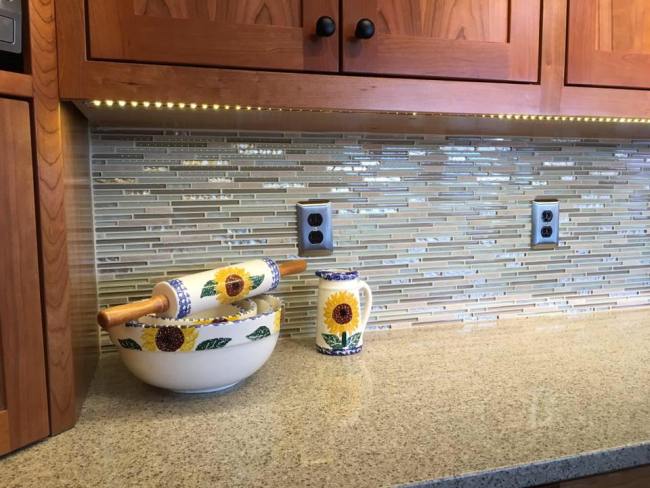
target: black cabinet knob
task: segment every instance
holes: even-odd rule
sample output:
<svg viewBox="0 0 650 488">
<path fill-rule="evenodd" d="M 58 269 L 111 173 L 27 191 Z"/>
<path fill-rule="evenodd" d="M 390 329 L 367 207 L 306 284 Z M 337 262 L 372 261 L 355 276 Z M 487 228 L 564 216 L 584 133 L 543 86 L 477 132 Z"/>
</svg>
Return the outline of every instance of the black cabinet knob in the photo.
<svg viewBox="0 0 650 488">
<path fill-rule="evenodd" d="M 335 33 L 336 29 L 336 24 L 333 18 L 329 16 L 322 16 L 317 19 L 316 26 L 316 35 L 320 37 L 330 37 Z"/>
<path fill-rule="evenodd" d="M 359 20 L 356 26 L 355 33 L 355 37 L 359 39 L 369 39 L 374 36 L 375 30 L 375 25 L 370 19 L 364 18 Z"/>
</svg>

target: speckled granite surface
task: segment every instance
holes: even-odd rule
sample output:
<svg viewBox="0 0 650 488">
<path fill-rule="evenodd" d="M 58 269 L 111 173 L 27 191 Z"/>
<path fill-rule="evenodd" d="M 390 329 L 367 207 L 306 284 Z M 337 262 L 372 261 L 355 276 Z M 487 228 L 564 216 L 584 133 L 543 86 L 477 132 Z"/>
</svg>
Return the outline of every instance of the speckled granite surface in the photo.
<svg viewBox="0 0 650 488">
<path fill-rule="evenodd" d="M 515 323 L 369 333 L 361 356 L 330 358 L 314 352 L 312 341 L 283 340 L 266 366 L 239 388 L 225 395 L 182 396 L 147 387 L 130 375 L 115 355 L 103 358 L 77 428 L 0 460 L 0 485 L 14 487 L 101 486 L 348 486 L 363 487 L 408 484 L 454 487 L 479 486 L 501 487 L 528 486 L 650 462 L 650 312 L 640 311 L 628 313 L 604 313 L 593 316 L 524 319 Z"/>
</svg>

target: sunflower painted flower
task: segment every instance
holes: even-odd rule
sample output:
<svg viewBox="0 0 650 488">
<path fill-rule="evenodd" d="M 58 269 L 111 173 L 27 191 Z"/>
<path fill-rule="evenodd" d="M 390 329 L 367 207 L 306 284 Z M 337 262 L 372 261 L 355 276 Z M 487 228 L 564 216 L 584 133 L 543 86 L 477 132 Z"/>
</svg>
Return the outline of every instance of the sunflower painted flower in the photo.
<svg viewBox="0 0 650 488">
<path fill-rule="evenodd" d="M 178 351 L 187 352 L 193 350 L 198 336 L 197 330 L 193 327 L 183 328 L 171 326 L 164 326 L 162 327 L 148 327 L 143 330 L 141 338 L 142 342 L 142 346 L 145 351 L 154 351 L 171 352 Z"/>
<path fill-rule="evenodd" d="M 274 314 L 274 324 L 273 333 L 279 333 L 281 328 L 282 318 L 282 310 L 277 310 Z"/>
<path fill-rule="evenodd" d="M 252 282 L 250 274 L 244 268 L 238 267 L 226 267 L 217 271 L 215 275 L 217 298 L 220 303 L 230 303 L 247 297 L 252 287 Z"/>
<path fill-rule="evenodd" d="M 327 300 L 324 309 L 324 322 L 330 332 L 337 335 L 347 334 L 356 330 L 359 324 L 359 304 L 355 295 L 347 291 L 340 291 L 331 294 Z"/>
</svg>

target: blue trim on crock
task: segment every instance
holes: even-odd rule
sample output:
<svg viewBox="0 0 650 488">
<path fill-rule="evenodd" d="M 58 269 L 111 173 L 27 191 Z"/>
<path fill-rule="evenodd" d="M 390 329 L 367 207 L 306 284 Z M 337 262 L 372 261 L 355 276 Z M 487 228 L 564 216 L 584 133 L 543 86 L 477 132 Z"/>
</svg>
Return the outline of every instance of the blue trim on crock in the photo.
<svg viewBox="0 0 650 488">
<path fill-rule="evenodd" d="M 174 288 L 178 299 L 178 310 L 176 318 L 181 318 L 185 317 L 191 313 L 191 300 L 190 295 L 187 289 L 182 280 L 178 279 L 172 279 L 167 282 Z"/>
<path fill-rule="evenodd" d="M 280 272 L 278 266 L 274 260 L 266 258 L 262 258 L 271 270 L 272 276 L 272 282 L 270 290 L 275 289 L 278 285 L 280 281 Z"/>
<path fill-rule="evenodd" d="M 359 346 L 350 348 L 340 349 L 334 349 L 324 348 L 316 344 L 317 351 L 321 353 L 326 355 L 337 356 L 344 356 L 356 354 L 362 351 L 363 346 Z"/>
<path fill-rule="evenodd" d="M 340 271 L 323 269 L 324 270 L 317 270 L 315 274 L 319 277 L 326 280 L 333 281 L 338 281 L 353 280 L 358 278 L 358 271 L 354 270 L 344 270 Z"/>
</svg>

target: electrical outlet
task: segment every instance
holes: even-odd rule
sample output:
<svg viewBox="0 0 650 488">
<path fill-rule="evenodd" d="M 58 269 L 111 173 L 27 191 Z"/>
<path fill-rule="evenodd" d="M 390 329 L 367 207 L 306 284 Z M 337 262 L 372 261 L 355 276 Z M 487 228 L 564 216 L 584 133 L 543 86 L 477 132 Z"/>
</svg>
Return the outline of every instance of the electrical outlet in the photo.
<svg viewBox="0 0 650 488">
<path fill-rule="evenodd" d="M 298 240 L 299 256 L 307 257 L 310 256 L 322 256 L 331 255 L 333 251 L 332 225 L 331 220 L 331 205 L 329 201 L 325 200 L 312 200 L 297 203 Z"/>
<path fill-rule="evenodd" d="M 537 199 L 532 202 L 532 249 L 548 249 L 557 247 L 559 240 L 559 219 L 560 213 L 558 200 L 554 199 Z"/>
</svg>

